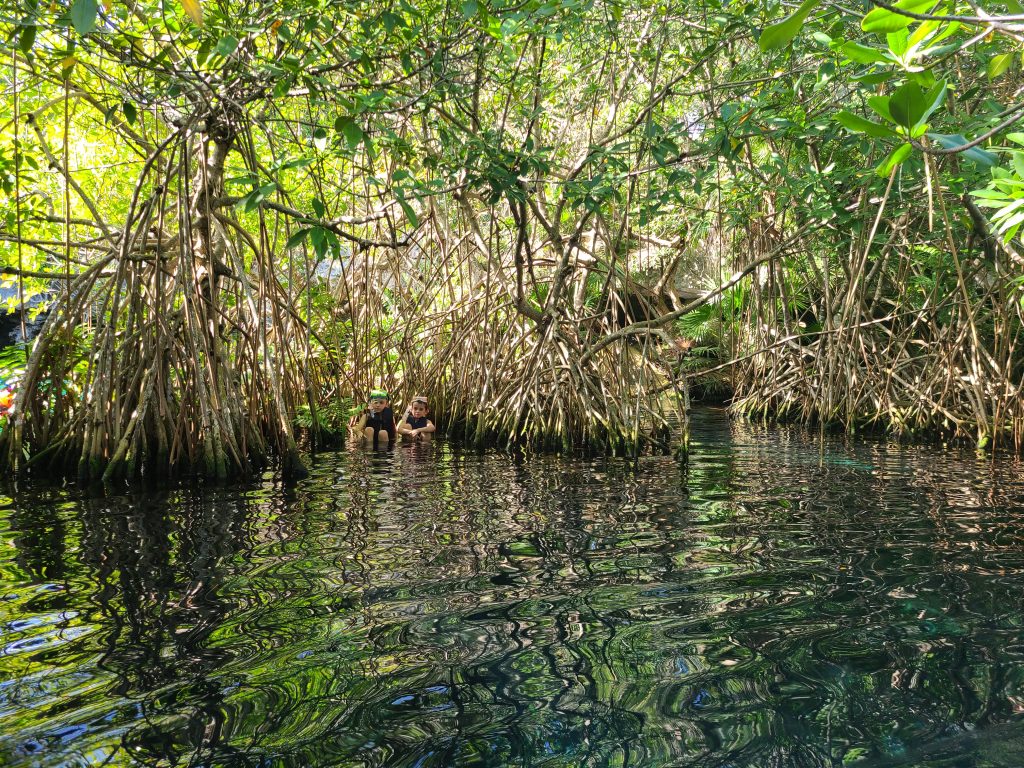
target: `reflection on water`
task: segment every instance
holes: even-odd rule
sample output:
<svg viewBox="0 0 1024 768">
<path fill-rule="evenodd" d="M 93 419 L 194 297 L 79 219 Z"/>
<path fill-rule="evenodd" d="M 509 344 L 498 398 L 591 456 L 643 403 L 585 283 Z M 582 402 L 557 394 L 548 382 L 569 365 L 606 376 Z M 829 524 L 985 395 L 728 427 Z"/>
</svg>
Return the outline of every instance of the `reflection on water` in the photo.
<svg viewBox="0 0 1024 768">
<path fill-rule="evenodd" d="M 466 453 L 440 442 L 378 451 L 319 455 L 309 479 L 287 490 L 271 476 L 247 486 L 180 489 L 99 499 L 48 487 L 22 488 L 0 502 L 0 765 L 437 766 L 716 766 L 736 768 L 848 766 L 1019 766 L 1024 762 L 1024 480 L 1015 461 L 991 463 L 972 454 L 750 427 L 708 410 L 696 418 L 690 467 L 657 456 L 638 463 Z"/>
</svg>

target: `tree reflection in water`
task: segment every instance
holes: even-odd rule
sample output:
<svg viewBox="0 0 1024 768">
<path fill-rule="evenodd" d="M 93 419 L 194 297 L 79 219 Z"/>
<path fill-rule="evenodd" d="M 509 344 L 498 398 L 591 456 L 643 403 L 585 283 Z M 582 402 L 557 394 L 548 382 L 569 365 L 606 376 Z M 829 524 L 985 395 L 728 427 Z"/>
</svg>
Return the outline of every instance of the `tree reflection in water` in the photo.
<svg viewBox="0 0 1024 768">
<path fill-rule="evenodd" d="M 1021 738 L 1018 719 L 1024 712 L 1023 548 L 1024 484 L 1011 460 L 990 465 L 972 455 L 745 427 L 706 414 L 697 424 L 690 467 L 660 456 L 627 462 L 470 453 L 439 443 L 316 456 L 311 479 L 286 490 L 270 475 L 248 486 L 197 486 L 98 498 L 38 486 L 13 490 L 0 511 L 3 645 L 0 674 L 0 757 L 4 765 L 110 764 L 115 765 L 541 765 L 726 766 L 929 765 L 952 754 L 955 765 L 995 765 Z"/>
</svg>

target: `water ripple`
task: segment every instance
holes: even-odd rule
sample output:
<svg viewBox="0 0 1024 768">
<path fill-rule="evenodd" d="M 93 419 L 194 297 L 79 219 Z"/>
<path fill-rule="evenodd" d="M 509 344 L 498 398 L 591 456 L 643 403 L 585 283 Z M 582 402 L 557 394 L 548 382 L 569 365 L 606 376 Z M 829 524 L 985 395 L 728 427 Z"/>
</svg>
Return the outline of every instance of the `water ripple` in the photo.
<svg viewBox="0 0 1024 768">
<path fill-rule="evenodd" d="M 0 763 L 13 766 L 114 765 L 167 766 L 667 766 L 702 768 L 937 766 L 1019 767 L 1024 745 L 1024 477 L 1018 460 L 980 461 L 973 453 L 744 425 L 707 410 L 696 420 L 688 468 L 665 456 L 623 460 L 522 459 L 460 450 L 441 441 L 375 453 L 343 451 L 315 456 L 310 479 L 286 489 L 272 472 L 242 486 L 190 486 L 98 498 L 44 486 L 14 489 L 0 502 Z"/>
</svg>

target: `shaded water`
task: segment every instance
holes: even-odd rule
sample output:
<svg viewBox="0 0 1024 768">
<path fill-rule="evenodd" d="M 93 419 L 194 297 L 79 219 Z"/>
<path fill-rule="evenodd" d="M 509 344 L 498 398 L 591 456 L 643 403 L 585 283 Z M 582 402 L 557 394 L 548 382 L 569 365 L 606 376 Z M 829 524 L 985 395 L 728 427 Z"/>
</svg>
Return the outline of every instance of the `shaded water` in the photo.
<svg viewBox="0 0 1024 768">
<path fill-rule="evenodd" d="M 752 428 L 706 410 L 695 419 L 691 465 L 684 470 L 671 458 L 590 461 L 463 452 L 443 444 L 318 456 L 309 480 L 285 490 L 271 476 L 257 484 L 95 498 L 47 487 L 22 488 L 0 502 L 0 765 L 434 766 L 716 766 L 734 768 L 846 766 L 1024 766 L 1024 479 L 1017 461 L 990 463 L 966 452 L 817 437 L 795 430 Z"/>
</svg>

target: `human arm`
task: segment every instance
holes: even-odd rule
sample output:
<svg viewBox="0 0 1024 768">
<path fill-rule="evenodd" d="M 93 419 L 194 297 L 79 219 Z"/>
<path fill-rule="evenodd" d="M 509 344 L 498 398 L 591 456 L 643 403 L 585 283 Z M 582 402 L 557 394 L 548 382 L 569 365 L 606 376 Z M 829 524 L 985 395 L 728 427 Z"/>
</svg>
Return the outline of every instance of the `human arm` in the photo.
<svg viewBox="0 0 1024 768">
<path fill-rule="evenodd" d="M 435 430 L 433 423 L 427 418 L 423 427 L 414 427 L 405 419 L 399 427 L 399 432 L 405 437 L 414 439 L 418 439 L 423 435 L 433 433 Z"/>
<path fill-rule="evenodd" d="M 397 432 L 404 436 L 411 435 L 413 432 L 413 428 L 408 422 L 411 411 L 407 408 L 397 426 Z"/>
<path fill-rule="evenodd" d="M 361 437 L 369 416 L 369 410 L 364 408 L 364 409 L 357 413 L 352 415 L 349 421 L 350 434 L 357 437 Z"/>
</svg>

